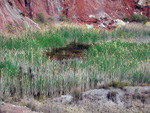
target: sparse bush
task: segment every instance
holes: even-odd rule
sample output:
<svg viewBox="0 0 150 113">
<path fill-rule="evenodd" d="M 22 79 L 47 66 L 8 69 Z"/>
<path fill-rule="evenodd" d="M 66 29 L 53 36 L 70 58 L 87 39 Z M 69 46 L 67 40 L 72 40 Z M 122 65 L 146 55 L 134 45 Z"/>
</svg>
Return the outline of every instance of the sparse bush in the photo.
<svg viewBox="0 0 150 113">
<path fill-rule="evenodd" d="M 51 17 L 48 18 L 49 22 L 53 22 L 54 19 Z"/>
<path fill-rule="evenodd" d="M 108 86 L 118 88 L 122 88 L 126 86 L 127 86 L 131 85 L 125 81 L 121 81 L 118 79 L 114 79 L 111 83 L 110 82 Z"/>
<path fill-rule="evenodd" d="M 137 14 L 133 14 L 131 18 L 131 21 L 136 22 L 141 22 L 145 23 L 147 21 L 147 17 L 145 15 Z"/>
<path fill-rule="evenodd" d="M 74 100 L 76 101 L 80 99 L 81 99 L 81 91 L 77 88 L 73 88 L 72 93 Z"/>
<path fill-rule="evenodd" d="M 125 16 L 123 16 L 123 21 L 127 22 L 128 21 L 130 20 Z"/>
<path fill-rule="evenodd" d="M 10 33 L 15 33 L 16 29 L 12 24 L 8 24 L 7 23 L 6 28 L 9 34 Z"/>
<path fill-rule="evenodd" d="M 26 26 L 27 27 L 23 22 L 20 24 L 20 26 L 22 30 L 26 30 Z"/>
<path fill-rule="evenodd" d="M 67 21 L 69 23 L 73 22 L 71 20 L 71 19 L 68 18 Z"/>
<path fill-rule="evenodd" d="M 23 12 L 21 12 L 20 15 L 22 15 L 24 17 L 27 15 Z"/>
<path fill-rule="evenodd" d="M 36 18 L 36 21 L 41 23 L 45 23 L 45 19 L 44 14 L 40 12 L 40 14 L 39 12 Z"/>
<path fill-rule="evenodd" d="M 66 19 L 66 17 L 62 14 L 60 14 L 59 20 L 61 21 L 65 21 Z"/>
<path fill-rule="evenodd" d="M 147 20 L 147 16 L 143 15 L 141 17 L 143 22 L 146 22 Z"/>
</svg>

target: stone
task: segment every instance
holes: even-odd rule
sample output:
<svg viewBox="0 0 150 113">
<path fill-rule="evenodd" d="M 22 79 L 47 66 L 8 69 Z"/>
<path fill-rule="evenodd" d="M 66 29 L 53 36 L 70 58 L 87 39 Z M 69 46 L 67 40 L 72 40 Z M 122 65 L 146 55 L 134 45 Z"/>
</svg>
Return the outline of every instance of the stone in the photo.
<svg viewBox="0 0 150 113">
<path fill-rule="evenodd" d="M 116 25 L 120 27 L 125 26 L 127 24 L 125 22 L 119 19 L 116 19 Z"/>
<path fill-rule="evenodd" d="M 150 6 L 150 0 L 139 0 L 137 4 L 143 7 L 144 6 Z"/>
<path fill-rule="evenodd" d="M 93 28 L 93 24 L 90 25 L 86 24 L 87 29 L 92 29 Z"/>
<path fill-rule="evenodd" d="M 61 96 L 62 100 L 62 103 L 65 104 L 71 104 L 73 100 L 73 96 L 71 95 L 63 95 Z"/>
<path fill-rule="evenodd" d="M 101 27 L 105 28 L 106 26 L 102 23 L 98 26 Z"/>
</svg>

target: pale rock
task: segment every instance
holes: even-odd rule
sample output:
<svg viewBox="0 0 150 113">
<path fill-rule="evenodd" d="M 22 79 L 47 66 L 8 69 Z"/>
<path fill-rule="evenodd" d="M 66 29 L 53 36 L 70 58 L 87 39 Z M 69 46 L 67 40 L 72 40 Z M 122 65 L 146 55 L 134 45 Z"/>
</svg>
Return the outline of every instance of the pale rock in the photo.
<svg viewBox="0 0 150 113">
<path fill-rule="evenodd" d="M 62 100 L 62 103 L 65 104 L 71 104 L 73 100 L 73 96 L 71 95 L 63 95 L 61 96 Z"/>
</svg>

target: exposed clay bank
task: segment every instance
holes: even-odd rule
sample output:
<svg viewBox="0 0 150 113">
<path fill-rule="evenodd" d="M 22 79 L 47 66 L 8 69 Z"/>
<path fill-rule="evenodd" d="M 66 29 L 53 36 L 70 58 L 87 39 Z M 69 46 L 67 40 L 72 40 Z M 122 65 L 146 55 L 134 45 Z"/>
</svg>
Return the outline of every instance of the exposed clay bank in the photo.
<svg viewBox="0 0 150 113">
<path fill-rule="evenodd" d="M 21 27 L 22 22 L 23 23 L 28 27 L 38 27 L 36 23 L 35 23 L 29 18 L 36 18 L 36 17 L 39 12 L 43 13 L 46 19 L 52 16 L 63 14 L 68 18 L 75 22 L 79 22 L 91 24 L 99 24 L 98 22 L 99 18 L 103 18 L 101 22 L 102 23 L 106 20 L 108 25 L 111 24 L 113 19 L 122 19 L 123 15 L 129 16 L 130 14 L 131 16 L 134 11 L 138 12 L 142 12 L 145 15 L 149 17 L 150 8 L 149 7 L 149 2 L 144 2 L 147 0 L 140 0 L 139 2 L 135 2 L 135 0 L 115 0 L 111 1 L 105 0 L 86 0 L 86 2 L 83 0 L 72 0 L 74 1 L 68 0 L 18 0 L 1 0 L 0 3 L 0 21 L 2 24 L 0 25 L 0 29 L 3 30 L 5 29 L 7 25 L 11 24 L 13 26 Z"/>
</svg>

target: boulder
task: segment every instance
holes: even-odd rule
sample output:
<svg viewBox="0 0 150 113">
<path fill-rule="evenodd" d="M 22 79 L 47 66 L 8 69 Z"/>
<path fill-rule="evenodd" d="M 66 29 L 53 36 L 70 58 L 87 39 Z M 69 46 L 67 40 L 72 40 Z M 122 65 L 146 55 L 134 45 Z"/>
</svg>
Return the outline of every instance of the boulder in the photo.
<svg viewBox="0 0 150 113">
<path fill-rule="evenodd" d="M 142 7 L 149 6 L 150 6 L 150 0 L 139 0 L 137 4 Z"/>
<path fill-rule="evenodd" d="M 93 24 L 89 25 L 90 24 L 86 24 L 87 29 L 92 29 L 93 28 Z"/>
<path fill-rule="evenodd" d="M 71 104 L 73 100 L 73 96 L 69 95 L 62 95 L 61 97 L 63 105 L 64 104 Z"/>
<path fill-rule="evenodd" d="M 125 22 L 119 19 L 117 19 L 114 21 L 114 25 L 120 27 L 125 26 L 127 24 Z"/>
<path fill-rule="evenodd" d="M 88 101 L 94 102 L 96 104 L 100 104 L 101 106 L 105 105 L 109 105 L 107 104 L 111 101 L 113 104 L 110 105 L 116 105 L 123 106 L 124 102 L 121 101 L 122 98 L 124 94 L 124 92 L 119 89 L 93 89 L 95 90 L 90 90 L 86 92 L 83 93 L 82 98 L 85 103 L 87 102 L 88 104 Z"/>
</svg>

